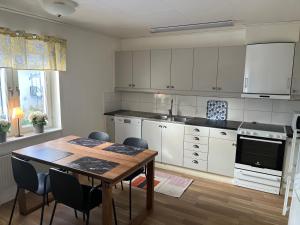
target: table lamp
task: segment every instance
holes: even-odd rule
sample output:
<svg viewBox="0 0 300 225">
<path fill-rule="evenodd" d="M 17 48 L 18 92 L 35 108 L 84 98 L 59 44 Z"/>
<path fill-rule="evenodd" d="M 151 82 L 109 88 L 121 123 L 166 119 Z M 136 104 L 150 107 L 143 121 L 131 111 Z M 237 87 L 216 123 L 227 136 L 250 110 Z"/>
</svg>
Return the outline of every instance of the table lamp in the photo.
<svg viewBox="0 0 300 225">
<path fill-rule="evenodd" d="M 20 120 L 24 117 L 24 113 L 22 109 L 19 107 L 15 107 L 14 109 L 13 107 L 12 118 L 13 119 L 17 119 L 18 131 L 17 135 L 15 136 L 18 137 L 22 137 L 22 135 L 20 133 Z"/>
</svg>

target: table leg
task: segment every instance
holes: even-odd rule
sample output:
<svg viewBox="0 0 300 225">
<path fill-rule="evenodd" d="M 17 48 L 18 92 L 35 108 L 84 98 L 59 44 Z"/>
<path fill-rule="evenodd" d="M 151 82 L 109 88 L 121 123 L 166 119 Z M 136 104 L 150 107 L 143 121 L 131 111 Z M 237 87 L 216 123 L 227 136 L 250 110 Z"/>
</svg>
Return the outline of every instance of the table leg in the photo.
<svg viewBox="0 0 300 225">
<path fill-rule="evenodd" d="M 154 201 L 154 159 L 147 164 L 147 197 L 146 206 L 149 211 L 153 209 Z"/>
<path fill-rule="evenodd" d="M 102 224 L 105 225 L 112 225 L 112 188 L 110 184 L 103 182 L 102 183 L 102 200 L 103 198 L 102 207 Z"/>
</svg>

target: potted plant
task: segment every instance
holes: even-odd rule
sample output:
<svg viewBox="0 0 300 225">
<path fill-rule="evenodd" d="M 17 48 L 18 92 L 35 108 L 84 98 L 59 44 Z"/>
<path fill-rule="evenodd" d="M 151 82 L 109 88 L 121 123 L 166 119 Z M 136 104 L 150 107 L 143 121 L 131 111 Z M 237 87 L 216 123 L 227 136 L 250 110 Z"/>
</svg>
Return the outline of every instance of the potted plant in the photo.
<svg viewBox="0 0 300 225">
<path fill-rule="evenodd" d="M 11 124 L 10 122 L 6 120 L 1 120 L 0 118 L 0 143 L 6 142 L 7 138 L 7 132 L 9 131 Z"/>
<path fill-rule="evenodd" d="M 43 133 L 44 131 L 44 126 L 47 124 L 48 120 L 47 114 L 44 113 L 39 111 L 35 111 L 35 112 L 30 113 L 28 120 L 29 118 L 29 120 L 33 125 L 35 133 Z"/>
</svg>

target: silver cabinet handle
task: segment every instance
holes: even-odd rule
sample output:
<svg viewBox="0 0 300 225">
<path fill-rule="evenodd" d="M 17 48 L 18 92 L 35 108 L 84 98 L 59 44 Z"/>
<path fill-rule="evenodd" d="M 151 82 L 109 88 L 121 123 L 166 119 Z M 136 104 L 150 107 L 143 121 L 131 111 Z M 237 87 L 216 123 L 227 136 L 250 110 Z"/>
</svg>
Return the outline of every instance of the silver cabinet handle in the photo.
<svg viewBox="0 0 300 225">
<path fill-rule="evenodd" d="M 132 84 L 129 84 L 129 87 L 132 87 Z"/>
<path fill-rule="evenodd" d="M 213 90 L 216 90 L 216 87 L 212 87 Z"/>
<path fill-rule="evenodd" d="M 244 82 L 244 88 L 246 89 L 248 86 L 248 77 L 245 77 Z M 246 75 L 245 74 L 245 76 L 246 76 Z"/>
<path fill-rule="evenodd" d="M 132 84 L 132 87 L 135 87 L 135 84 Z"/>
<path fill-rule="evenodd" d="M 196 128 L 192 131 L 196 132 L 200 132 L 201 131 L 197 128 Z"/>
<path fill-rule="evenodd" d="M 168 86 L 167 84 L 166 88 L 170 88 L 169 84 Z"/>
<path fill-rule="evenodd" d="M 220 132 L 221 135 L 227 135 L 227 133 L 225 132 Z"/>
<path fill-rule="evenodd" d="M 232 146 L 237 146 L 236 143 L 232 143 Z"/>
<path fill-rule="evenodd" d="M 290 89 L 291 83 L 291 78 L 288 78 L 287 81 L 287 89 Z"/>
<path fill-rule="evenodd" d="M 162 128 L 162 125 L 157 126 L 161 128 Z"/>
<path fill-rule="evenodd" d="M 191 161 L 195 164 L 198 164 L 198 161 L 196 160 Z"/>
<path fill-rule="evenodd" d="M 197 145 L 193 145 L 194 148 L 199 148 L 199 146 Z"/>
<path fill-rule="evenodd" d="M 199 137 L 195 137 L 192 139 L 196 140 L 199 140 Z"/>
<path fill-rule="evenodd" d="M 194 156 L 198 156 L 200 155 L 196 152 L 194 152 L 193 154 Z"/>
<path fill-rule="evenodd" d="M 222 90 L 222 88 L 220 87 L 218 87 L 217 90 Z"/>
<path fill-rule="evenodd" d="M 171 88 L 175 88 L 172 84 Z"/>
</svg>

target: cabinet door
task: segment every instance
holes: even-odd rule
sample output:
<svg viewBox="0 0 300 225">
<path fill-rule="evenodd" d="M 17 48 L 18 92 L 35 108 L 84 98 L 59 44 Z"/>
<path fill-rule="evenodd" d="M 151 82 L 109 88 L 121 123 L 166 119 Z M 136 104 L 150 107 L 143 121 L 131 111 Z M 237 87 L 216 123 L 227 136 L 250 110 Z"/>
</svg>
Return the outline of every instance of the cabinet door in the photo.
<svg viewBox="0 0 300 225">
<path fill-rule="evenodd" d="M 183 166 L 183 153 L 184 131 L 184 126 L 180 124 L 167 123 L 163 123 L 162 126 L 163 126 L 162 131 L 162 162 L 170 164 L 179 166 Z"/>
<path fill-rule="evenodd" d="M 116 52 L 115 56 L 115 79 L 116 87 L 131 87 L 132 83 L 132 52 L 128 51 L 123 51 L 121 52 Z"/>
<path fill-rule="evenodd" d="M 193 90 L 206 91 L 214 91 L 216 90 L 216 86 L 218 70 L 217 65 L 218 67 L 218 48 L 212 47 L 208 47 L 210 48 L 198 48 L 194 49 L 194 59 L 193 80 Z"/>
<path fill-rule="evenodd" d="M 217 87 L 220 92 L 233 92 L 242 93 L 243 89 L 244 72 L 245 62 L 246 46 L 231 46 L 229 47 L 223 47 L 219 48 L 218 74 L 217 81 Z"/>
<path fill-rule="evenodd" d="M 193 76 L 193 49 L 172 49 L 172 53 L 171 74 L 171 88 L 177 90 L 191 90 L 192 88 Z"/>
<path fill-rule="evenodd" d="M 233 177 L 234 173 L 234 169 L 236 150 L 235 142 L 231 140 L 227 140 L 214 138 L 210 138 L 209 141 L 208 165 L 208 172 L 214 173 L 226 176 Z"/>
<path fill-rule="evenodd" d="M 292 94 L 299 95 L 300 95 L 300 45 L 299 41 L 296 45 L 295 50 L 294 65 L 293 70 L 292 87 Z"/>
<path fill-rule="evenodd" d="M 169 88 L 170 84 L 170 76 L 171 56 L 171 52 L 170 48 L 165 50 L 151 50 L 151 88 L 154 89 L 165 89 Z"/>
<path fill-rule="evenodd" d="M 144 120 L 143 122 L 142 129 L 142 138 L 148 142 L 149 148 L 150 149 L 158 152 L 158 154 L 155 159 L 157 162 L 161 162 L 161 146 L 162 142 L 161 141 L 162 133 L 161 122 L 151 121 Z"/>
<path fill-rule="evenodd" d="M 148 50 L 144 51 L 134 51 L 133 54 L 133 88 L 150 88 L 150 51 Z"/>
</svg>

